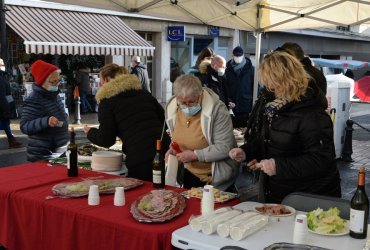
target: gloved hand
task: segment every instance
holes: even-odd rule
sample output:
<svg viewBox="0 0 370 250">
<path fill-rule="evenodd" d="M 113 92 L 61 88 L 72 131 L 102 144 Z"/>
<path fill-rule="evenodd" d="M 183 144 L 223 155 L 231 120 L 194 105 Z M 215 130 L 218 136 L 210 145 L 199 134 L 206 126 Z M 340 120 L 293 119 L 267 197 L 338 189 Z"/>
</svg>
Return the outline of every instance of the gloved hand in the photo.
<svg viewBox="0 0 370 250">
<path fill-rule="evenodd" d="M 230 158 L 239 162 L 244 161 L 246 159 L 246 155 L 243 149 L 239 148 L 234 148 L 229 151 L 229 156 Z"/>
<path fill-rule="evenodd" d="M 254 165 L 256 169 L 260 169 L 261 170 L 265 173 L 270 176 L 276 175 L 276 169 L 275 160 L 271 158 L 271 159 L 266 160 L 262 160 Z"/>
</svg>

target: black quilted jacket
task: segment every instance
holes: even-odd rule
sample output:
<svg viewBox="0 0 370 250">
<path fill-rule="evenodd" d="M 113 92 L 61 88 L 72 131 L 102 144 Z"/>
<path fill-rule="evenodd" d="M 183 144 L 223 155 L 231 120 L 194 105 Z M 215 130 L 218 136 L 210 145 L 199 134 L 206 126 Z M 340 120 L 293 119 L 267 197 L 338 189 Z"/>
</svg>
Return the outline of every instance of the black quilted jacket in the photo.
<svg viewBox="0 0 370 250">
<path fill-rule="evenodd" d="M 68 118 L 58 93 L 60 92 L 50 92 L 37 85 L 33 84 L 33 91 L 27 99 L 25 100 L 21 117 L 20 128 L 23 133 L 28 135 L 27 158 L 31 162 L 59 157 L 63 153 L 65 152 L 69 138 L 68 131 Z M 63 122 L 63 127 L 49 127 L 48 120 L 51 115 L 59 119 L 58 120 Z"/>
<path fill-rule="evenodd" d="M 251 128 L 246 136 L 247 144 L 242 146 L 247 155 L 248 160 L 256 159 L 258 160 L 275 158 L 277 175 L 270 177 L 263 175 L 265 199 L 270 202 L 281 202 L 286 195 L 293 192 L 305 192 L 333 196 L 341 196 L 339 172 L 336 166 L 335 157 L 335 152 L 333 138 L 333 127 L 331 119 L 324 109 L 325 101 L 322 97 L 317 94 L 320 93 L 311 86 L 306 94 L 300 102 L 288 103 L 273 116 L 271 124 L 268 122 L 265 115 L 261 116 L 259 125 L 255 126 L 252 121 L 248 124 Z M 264 105 L 261 105 L 259 112 L 264 112 Z M 255 116 L 250 118 L 257 120 Z"/>
</svg>

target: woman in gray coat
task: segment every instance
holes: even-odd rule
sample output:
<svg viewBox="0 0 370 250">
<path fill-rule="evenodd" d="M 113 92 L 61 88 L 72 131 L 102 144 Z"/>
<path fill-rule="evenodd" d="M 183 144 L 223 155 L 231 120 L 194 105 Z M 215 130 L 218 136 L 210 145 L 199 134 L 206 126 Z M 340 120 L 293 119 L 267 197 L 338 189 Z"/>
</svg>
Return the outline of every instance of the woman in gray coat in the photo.
<svg viewBox="0 0 370 250">
<path fill-rule="evenodd" d="M 178 153 L 172 148 L 167 152 L 176 156 L 185 166 L 183 182 L 185 188 L 204 186 L 206 184 L 211 184 L 215 187 L 222 190 L 232 190 L 236 178 L 238 173 L 238 167 L 233 160 L 229 159 L 228 153 L 231 148 L 235 147 L 236 143 L 233 132 L 232 124 L 229 113 L 225 105 L 213 91 L 207 88 L 202 88 L 200 80 L 196 76 L 184 75 L 177 78 L 174 84 L 174 90 L 175 96 L 170 99 L 166 107 L 166 119 L 172 139 L 179 145 L 182 152 Z"/>
</svg>

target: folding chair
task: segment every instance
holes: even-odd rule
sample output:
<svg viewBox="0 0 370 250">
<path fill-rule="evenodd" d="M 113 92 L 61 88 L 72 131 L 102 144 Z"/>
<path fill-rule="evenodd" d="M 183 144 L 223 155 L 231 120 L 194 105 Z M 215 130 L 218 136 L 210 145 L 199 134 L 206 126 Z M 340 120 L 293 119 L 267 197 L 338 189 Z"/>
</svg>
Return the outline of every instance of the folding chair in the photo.
<svg viewBox="0 0 370 250">
<path fill-rule="evenodd" d="M 351 201 L 339 198 L 313 194 L 299 192 L 295 192 L 288 195 L 283 199 L 282 204 L 290 206 L 296 209 L 296 210 L 308 212 L 316 209 L 319 207 L 326 210 L 332 207 L 337 207 L 340 211 L 340 217 L 348 220 L 350 217 L 350 202 Z"/>
</svg>

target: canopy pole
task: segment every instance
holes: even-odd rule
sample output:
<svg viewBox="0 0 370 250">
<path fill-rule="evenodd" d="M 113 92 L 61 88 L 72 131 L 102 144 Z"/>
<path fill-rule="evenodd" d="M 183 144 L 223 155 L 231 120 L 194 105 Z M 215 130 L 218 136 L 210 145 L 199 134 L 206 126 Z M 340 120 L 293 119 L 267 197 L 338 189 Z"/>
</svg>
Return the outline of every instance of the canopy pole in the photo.
<svg viewBox="0 0 370 250">
<path fill-rule="evenodd" d="M 261 32 L 257 31 L 256 36 L 256 42 L 255 57 L 255 61 L 254 76 L 253 95 L 253 103 L 257 100 L 258 92 L 258 85 L 259 87 L 258 81 L 259 83 L 258 75 L 258 71 L 260 60 L 261 41 Z"/>
<path fill-rule="evenodd" d="M 0 40 L 1 46 L 1 53 L 0 57 L 3 59 L 5 67 L 7 68 L 8 64 L 7 44 L 6 25 L 5 14 L 6 10 L 5 7 L 4 0 L 0 0 L 0 26 L 1 34 L 0 32 L 1 42 Z"/>
</svg>

